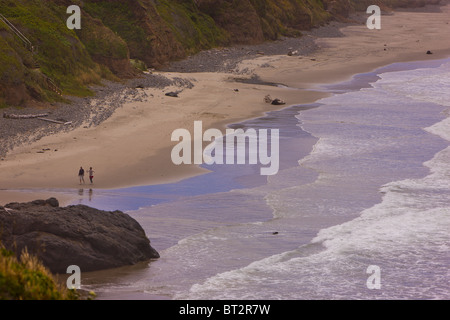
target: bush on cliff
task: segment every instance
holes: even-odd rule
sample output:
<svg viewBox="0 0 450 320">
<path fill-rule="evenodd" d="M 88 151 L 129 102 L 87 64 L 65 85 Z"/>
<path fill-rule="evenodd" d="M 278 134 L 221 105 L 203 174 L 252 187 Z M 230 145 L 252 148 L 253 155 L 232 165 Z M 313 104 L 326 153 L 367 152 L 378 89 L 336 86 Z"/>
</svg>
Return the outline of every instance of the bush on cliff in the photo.
<svg viewBox="0 0 450 320">
<path fill-rule="evenodd" d="M 55 281 L 48 269 L 43 266 L 37 258 L 31 255 L 27 251 L 23 251 L 19 259 L 17 259 L 15 254 L 11 251 L 6 250 L 3 246 L 0 245 L 0 300 L 78 300 L 79 296 L 75 291 L 67 289 Z"/>
</svg>

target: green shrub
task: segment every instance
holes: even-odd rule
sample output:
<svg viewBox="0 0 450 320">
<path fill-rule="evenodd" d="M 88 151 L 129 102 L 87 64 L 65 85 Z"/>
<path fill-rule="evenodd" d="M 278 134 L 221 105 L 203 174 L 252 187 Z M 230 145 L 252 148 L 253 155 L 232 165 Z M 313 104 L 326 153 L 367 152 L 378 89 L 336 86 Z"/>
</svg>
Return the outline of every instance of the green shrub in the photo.
<svg viewBox="0 0 450 320">
<path fill-rule="evenodd" d="M 139 70 L 143 71 L 147 71 L 148 69 L 147 65 L 143 61 L 136 59 L 130 59 L 130 62 L 133 67 Z"/>
<path fill-rule="evenodd" d="M 41 263 L 35 256 L 30 255 L 27 251 L 23 251 L 19 259 L 17 259 L 14 253 L 6 249 L 0 245 L 0 300 L 78 300 L 79 296 L 77 292 L 73 290 L 69 290 L 54 280 L 52 274 Z"/>
</svg>

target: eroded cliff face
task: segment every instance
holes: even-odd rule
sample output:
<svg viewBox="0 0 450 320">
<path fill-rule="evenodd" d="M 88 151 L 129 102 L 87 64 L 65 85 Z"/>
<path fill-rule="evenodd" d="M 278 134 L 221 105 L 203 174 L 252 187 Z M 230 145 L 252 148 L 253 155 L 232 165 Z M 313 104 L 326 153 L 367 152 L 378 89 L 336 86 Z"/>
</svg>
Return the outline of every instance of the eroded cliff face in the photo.
<svg viewBox="0 0 450 320">
<path fill-rule="evenodd" d="M 159 67 L 173 60 L 180 59 L 203 49 L 234 44 L 255 44 L 285 36 L 300 36 L 302 31 L 321 25 L 331 20 L 344 20 L 355 10 L 365 10 L 369 4 L 378 4 L 384 8 L 395 7 L 413 7 L 440 3 L 438 0 L 229 0 L 48 0 L 0 0 L 0 13 L 9 19 L 39 50 L 32 54 L 4 23 L 0 21 L 0 108 L 6 106 L 25 106 L 29 100 L 46 101 L 58 101 L 63 98 L 50 89 L 46 80 L 49 76 L 62 90 L 64 94 L 82 96 L 92 93 L 86 88 L 90 84 L 97 83 L 103 78 L 112 79 L 133 77 L 139 72 L 130 64 L 130 59 L 140 60 L 150 67 Z M 66 27 L 67 7 L 73 4 L 81 6 L 82 30 L 70 30 Z"/>
<path fill-rule="evenodd" d="M 90 15 L 99 19 L 105 27 L 111 30 L 122 39 L 126 42 L 131 58 L 144 61 L 147 65 L 156 67 L 170 60 L 184 57 L 186 53 L 180 41 L 177 41 L 175 33 L 157 10 L 157 6 L 153 1 L 145 0 L 141 1 L 129 0 L 118 1 L 106 0 L 88 0 L 83 2 L 81 9 Z"/>
</svg>

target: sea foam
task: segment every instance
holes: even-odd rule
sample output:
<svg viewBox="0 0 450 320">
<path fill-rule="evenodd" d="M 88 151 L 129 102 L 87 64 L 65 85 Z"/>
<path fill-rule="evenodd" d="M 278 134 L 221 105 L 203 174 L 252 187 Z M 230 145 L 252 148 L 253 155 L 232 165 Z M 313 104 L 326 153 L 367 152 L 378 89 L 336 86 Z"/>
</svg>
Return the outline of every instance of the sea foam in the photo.
<svg viewBox="0 0 450 320">
<path fill-rule="evenodd" d="M 292 180 L 266 195 L 266 201 L 271 206 L 278 221 L 305 223 L 307 218 L 326 219 L 333 217 L 346 217 L 347 221 L 319 231 L 309 244 L 251 263 L 245 267 L 220 273 L 192 286 L 189 292 L 179 292 L 179 298 L 232 299 L 377 299 L 448 299 L 450 295 L 449 273 L 450 211 L 450 130 L 449 105 L 450 63 L 446 62 L 437 68 L 421 68 L 407 71 L 382 73 L 379 80 L 372 84 L 373 88 L 333 96 L 319 101 L 323 105 L 317 109 L 301 112 L 299 116 L 300 126 L 319 139 L 310 155 L 300 160 L 298 170 L 314 170 L 318 178 L 305 184 L 294 181 L 299 175 L 291 174 Z M 381 268 L 381 290 L 369 290 L 366 285 L 367 269 L 372 264 Z"/>
</svg>

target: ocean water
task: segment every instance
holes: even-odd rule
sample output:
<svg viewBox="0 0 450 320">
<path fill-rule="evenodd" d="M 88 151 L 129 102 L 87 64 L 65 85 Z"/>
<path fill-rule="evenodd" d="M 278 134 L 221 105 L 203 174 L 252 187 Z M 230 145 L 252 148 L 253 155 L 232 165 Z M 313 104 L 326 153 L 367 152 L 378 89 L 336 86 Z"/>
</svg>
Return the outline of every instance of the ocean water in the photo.
<svg viewBox="0 0 450 320">
<path fill-rule="evenodd" d="M 158 260 L 136 266 L 85 274 L 82 281 L 85 288 L 95 290 L 100 298 L 225 299 L 450 299 L 450 59 L 440 61 L 394 64 L 354 78 L 349 82 L 318 88 L 335 94 L 312 105 L 294 106 L 233 126 L 247 128 L 280 128 L 280 171 L 276 176 L 260 177 L 258 166 L 215 166 L 211 173 L 168 185 L 135 188 L 99 193 L 89 203 L 81 197 L 81 202 L 105 209 L 110 205 L 121 206 L 142 225 L 161 256 Z M 370 290 L 371 266 L 378 268 L 378 287 Z"/>
</svg>

